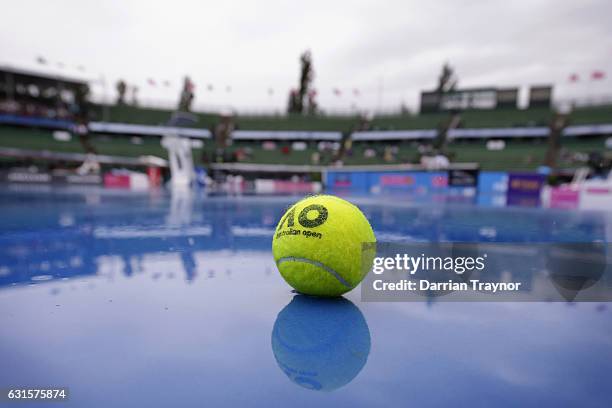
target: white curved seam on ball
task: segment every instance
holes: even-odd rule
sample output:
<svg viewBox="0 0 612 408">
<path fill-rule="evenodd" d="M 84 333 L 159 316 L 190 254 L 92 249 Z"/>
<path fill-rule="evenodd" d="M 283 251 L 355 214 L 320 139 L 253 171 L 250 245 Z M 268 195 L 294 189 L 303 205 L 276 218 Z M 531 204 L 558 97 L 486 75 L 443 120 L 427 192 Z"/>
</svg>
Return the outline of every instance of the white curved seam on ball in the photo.
<svg viewBox="0 0 612 408">
<path fill-rule="evenodd" d="M 307 263 L 320 268 L 331 274 L 333 276 L 343 285 L 349 288 L 353 287 L 344 279 L 344 278 L 333 269 L 322 263 L 317 261 L 306 258 L 296 257 L 283 257 L 278 259 L 277 264 L 278 265 L 282 264 L 280 263 L 291 261 Z"/>
</svg>

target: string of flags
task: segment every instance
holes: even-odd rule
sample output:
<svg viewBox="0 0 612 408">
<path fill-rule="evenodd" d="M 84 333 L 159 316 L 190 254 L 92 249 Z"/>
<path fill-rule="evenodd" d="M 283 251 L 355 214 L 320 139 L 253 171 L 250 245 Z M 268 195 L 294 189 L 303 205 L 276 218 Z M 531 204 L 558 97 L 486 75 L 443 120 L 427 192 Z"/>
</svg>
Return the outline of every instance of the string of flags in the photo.
<svg viewBox="0 0 612 408">
<path fill-rule="evenodd" d="M 152 77 L 145 78 L 146 85 L 150 87 L 163 87 L 167 88 L 172 87 L 173 82 L 167 79 L 158 80 Z M 345 90 L 335 87 L 330 90 L 332 94 L 337 97 L 341 97 L 346 94 L 355 97 L 360 97 L 361 93 L 360 89 L 356 88 Z M 39 65 L 51 65 L 50 61 L 43 56 L 37 56 L 35 60 Z M 211 83 L 207 83 L 204 89 L 209 92 L 214 92 L 215 86 Z M 266 89 L 266 91 L 269 96 L 273 96 L 277 91 L 271 87 Z M 319 94 L 318 90 L 314 89 L 309 91 L 309 96 L 314 97 Z M 224 88 L 226 93 L 232 93 L 232 85 L 226 85 Z M 75 68 L 82 72 L 87 71 L 83 65 L 76 65 Z M 61 68 L 65 68 L 67 65 L 61 61 L 54 64 Z M 193 91 L 195 87 L 191 81 L 190 82 L 191 90 Z M 575 81 L 579 78 L 576 75 L 576 78 L 570 81 Z M 572 74 L 572 77 L 577 74 Z"/>
<path fill-rule="evenodd" d="M 602 80 L 606 78 L 606 74 L 604 71 L 600 70 L 594 70 L 590 73 L 589 78 L 592 80 Z M 569 75 L 568 80 L 569 82 L 574 83 L 579 82 L 581 78 L 579 74 L 577 73 L 573 73 Z"/>
<path fill-rule="evenodd" d="M 607 75 L 605 71 L 601 70 L 593 70 L 588 75 L 582 76 L 578 73 L 571 73 L 568 77 L 568 82 L 575 83 L 585 80 L 597 81 L 606 79 Z M 349 90 L 345 90 L 335 87 L 331 89 L 331 93 L 336 97 L 342 97 L 344 93 L 351 95 L 354 97 L 361 97 L 361 90 L 357 88 L 353 88 Z M 162 80 L 157 80 L 151 77 L 146 79 L 146 84 L 151 87 L 164 87 L 168 88 L 172 86 L 172 81 L 166 79 Z M 41 65 L 51 65 L 50 61 L 43 56 L 36 56 L 36 62 Z M 212 83 L 208 83 L 205 88 L 207 92 L 213 92 L 215 88 Z M 59 61 L 54 64 L 59 68 L 63 68 L 67 66 L 64 62 Z M 83 65 L 76 65 L 74 68 L 82 72 L 87 71 Z M 269 96 L 275 95 L 275 89 L 270 87 L 266 91 Z M 232 93 L 232 86 L 226 85 L 224 90 L 228 93 Z M 314 96 L 318 94 L 318 90 L 311 90 L 310 96 Z"/>
<path fill-rule="evenodd" d="M 37 56 L 35 60 L 38 64 L 43 65 L 52 65 L 50 61 L 48 61 L 45 57 L 41 56 Z M 55 64 L 57 67 L 63 69 L 67 67 L 67 66 L 68 65 L 61 61 L 57 61 Z M 86 70 L 84 66 L 82 65 L 75 65 L 74 68 L 75 69 L 81 72 L 85 72 Z"/>
</svg>

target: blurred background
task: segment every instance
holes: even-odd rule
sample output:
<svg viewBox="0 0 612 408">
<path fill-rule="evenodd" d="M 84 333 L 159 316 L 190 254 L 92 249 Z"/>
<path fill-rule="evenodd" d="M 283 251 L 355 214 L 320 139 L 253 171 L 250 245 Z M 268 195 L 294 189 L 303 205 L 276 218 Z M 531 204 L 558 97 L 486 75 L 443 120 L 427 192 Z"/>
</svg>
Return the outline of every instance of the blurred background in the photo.
<svg viewBox="0 0 612 408">
<path fill-rule="evenodd" d="M 325 188 L 370 194 L 388 190 L 425 194 L 457 195 L 475 201 L 479 192 L 500 194 L 480 201 L 502 204 L 514 201 L 505 195 L 514 188 L 534 199 L 515 202 L 576 208 L 611 203 L 608 177 L 612 144 L 612 51 L 607 17 L 612 10 L 606 1 L 582 2 L 539 0 L 507 3 L 438 1 L 430 4 L 414 1 L 390 1 L 383 7 L 374 1 L 328 3 L 315 1 L 299 6 L 271 0 L 260 3 L 184 1 L 165 3 L 130 1 L 91 5 L 76 1 L 45 3 L 26 1 L 4 6 L 0 40 L 0 179 L 10 182 L 101 185 L 118 188 L 151 188 L 173 179 L 174 185 L 202 185 L 213 191 L 272 193 L 320 191 Z M 593 183 L 588 193 L 583 183 Z"/>
</svg>

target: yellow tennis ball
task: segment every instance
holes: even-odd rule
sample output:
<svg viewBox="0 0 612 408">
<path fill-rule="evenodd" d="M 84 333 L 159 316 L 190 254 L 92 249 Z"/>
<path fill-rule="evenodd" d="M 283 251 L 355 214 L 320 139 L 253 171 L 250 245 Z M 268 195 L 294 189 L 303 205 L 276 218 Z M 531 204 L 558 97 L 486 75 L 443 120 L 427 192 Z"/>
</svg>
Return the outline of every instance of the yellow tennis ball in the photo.
<svg viewBox="0 0 612 408">
<path fill-rule="evenodd" d="M 280 221 L 273 237 L 272 248 L 274 259 L 283 278 L 300 293 L 319 296 L 338 296 L 351 290 L 360 283 L 369 269 L 374 255 L 371 247 L 363 253 L 363 243 L 375 243 L 375 236 L 367 219 L 357 207 L 347 201 L 331 195 L 318 195 L 302 199 L 289 208 Z"/>
</svg>

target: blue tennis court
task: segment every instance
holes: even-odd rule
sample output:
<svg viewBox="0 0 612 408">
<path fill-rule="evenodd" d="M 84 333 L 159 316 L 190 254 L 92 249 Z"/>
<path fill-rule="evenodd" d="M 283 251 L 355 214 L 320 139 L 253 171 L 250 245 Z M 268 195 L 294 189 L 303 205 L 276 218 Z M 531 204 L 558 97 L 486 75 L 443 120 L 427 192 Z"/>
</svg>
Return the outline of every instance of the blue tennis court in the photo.
<svg viewBox="0 0 612 408">
<path fill-rule="evenodd" d="M 112 406 L 416 406 L 462 405 L 479 406 L 563 406 L 604 407 L 612 397 L 608 376 L 612 368 L 612 310 L 609 303 L 536 302 L 528 303 L 408 302 L 362 302 L 358 289 L 339 299 L 319 300 L 294 293 L 277 272 L 271 252 L 271 240 L 277 221 L 297 196 L 233 196 L 115 193 L 96 188 L 41 191 L 32 187 L 11 187 L 0 191 L 0 328 L 1 385 L 69 387 L 69 398 L 61 406 L 107 407 Z M 475 205 L 415 203 L 396 197 L 348 196 L 368 216 L 378 240 L 391 242 L 440 241 L 501 242 L 609 242 L 612 225 L 611 213 L 538 209 L 479 207 Z"/>
</svg>

